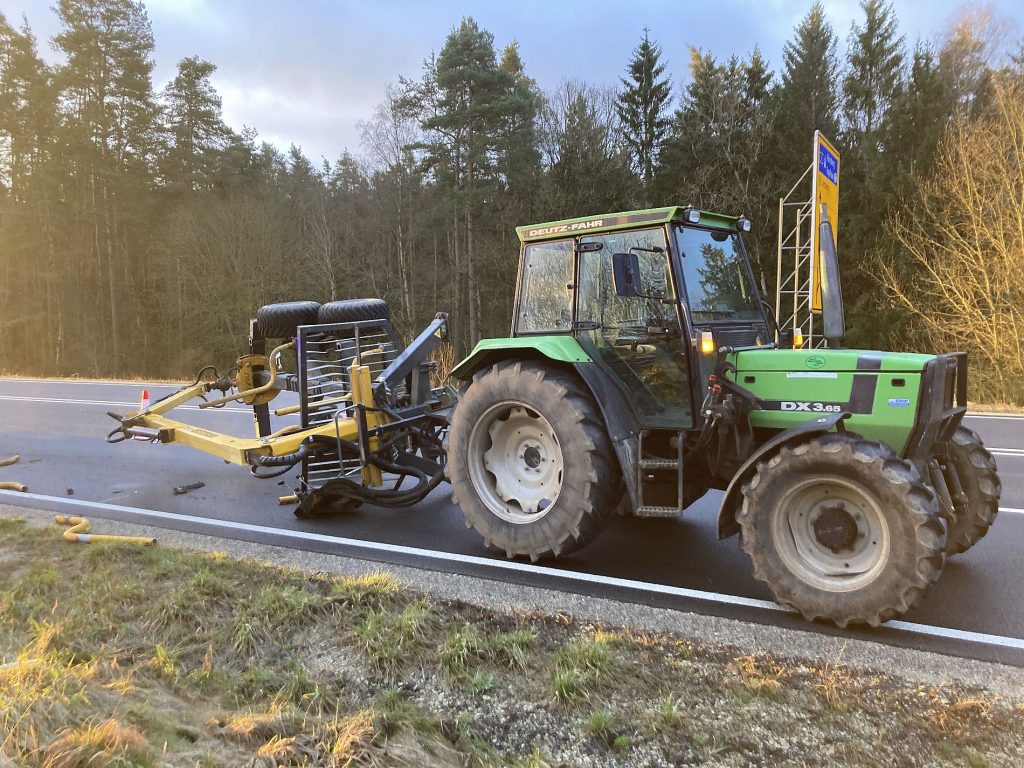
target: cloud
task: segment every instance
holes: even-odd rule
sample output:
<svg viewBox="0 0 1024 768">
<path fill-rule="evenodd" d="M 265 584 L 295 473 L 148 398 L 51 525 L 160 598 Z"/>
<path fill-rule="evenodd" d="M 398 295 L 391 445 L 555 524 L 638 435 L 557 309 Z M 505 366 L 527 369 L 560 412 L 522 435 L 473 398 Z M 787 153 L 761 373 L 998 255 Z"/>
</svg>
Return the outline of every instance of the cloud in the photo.
<svg viewBox="0 0 1024 768">
<path fill-rule="evenodd" d="M 795 5 L 791 0 L 724 0 L 702 3 L 659 0 L 564 2 L 541 0 L 466 3 L 455 0 L 306 0 L 283 3 L 278 0 L 145 0 L 156 40 L 154 86 L 158 91 L 173 77 L 178 60 L 195 54 L 218 65 L 213 81 L 222 95 L 226 121 L 237 130 L 247 124 L 284 149 L 295 142 L 312 158 L 336 158 L 344 148 L 359 149 L 358 121 L 368 119 L 387 86 L 402 76 L 418 78 L 423 60 L 441 49 L 450 30 L 470 11 L 483 28 L 491 31 L 499 48 L 517 39 L 528 73 L 544 88 L 553 88 L 566 77 L 583 78 L 597 85 L 616 85 L 645 27 L 660 45 L 677 92 L 687 79 L 688 48 L 691 44 L 722 58 L 747 55 L 756 44 L 776 71 L 781 66 L 783 45 L 810 7 L 810 0 Z M 892 0 L 909 47 L 919 38 L 935 40 L 960 4 L 960 0 Z M 48 0 L 0 0 L 0 9 L 14 21 L 24 12 L 40 40 L 41 51 L 51 62 L 58 59 L 46 42 L 60 26 Z M 836 32 L 843 53 L 851 25 L 862 13 L 856 0 L 825 0 L 826 12 Z M 994 9 L 1020 24 L 1024 22 L 1024 3 L 999 0 Z"/>
</svg>

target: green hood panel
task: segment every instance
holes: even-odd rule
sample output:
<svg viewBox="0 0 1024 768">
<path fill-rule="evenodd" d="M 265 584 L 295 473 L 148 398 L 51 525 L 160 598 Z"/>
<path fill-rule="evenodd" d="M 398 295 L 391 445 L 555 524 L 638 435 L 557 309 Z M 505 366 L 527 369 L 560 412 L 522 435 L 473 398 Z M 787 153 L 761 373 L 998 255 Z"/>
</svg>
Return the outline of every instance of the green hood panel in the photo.
<svg viewBox="0 0 1024 768">
<path fill-rule="evenodd" d="M 528 350 L 542 357 L 561 362 L 574 363 L 593 362 L 573 336 L 561 335 L 529 336 L 514 338 L 505 338 L 483 339 L 477 344 L 472 353 L 452 370 L 451 376 L 463 380 L 469 380 L 477 370 L 509 356 L 508 352 Z"/>
<path fill-rule="evenodd" d="M 919 373 L 934 356 L 922 354 L 843 349 L 756 349 L 729 354 L 729 358 L 740 371 L 749 372 L 763 371 L 810 372 L 849 372 L 869 370 L 898 373 Z"/>
</svg>

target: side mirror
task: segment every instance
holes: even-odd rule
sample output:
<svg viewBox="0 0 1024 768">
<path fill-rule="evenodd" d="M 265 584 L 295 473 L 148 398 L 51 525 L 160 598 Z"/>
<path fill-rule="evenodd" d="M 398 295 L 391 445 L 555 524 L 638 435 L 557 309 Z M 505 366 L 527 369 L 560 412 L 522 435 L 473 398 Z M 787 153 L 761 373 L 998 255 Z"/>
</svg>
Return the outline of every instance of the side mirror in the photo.
<svg viewBox="0 0 1024 768">
<path fill-rule="evenodd" d="M 819 229 L 819 237 L 822 301 L 823 319 L 823 334 L 830 347 L 839 347 L 845 335 L 845 326 L 844 311 L 837 251 L 832 229 L 826 210 L 823 205 L 822 219 Z"/>
<path fill-rule="evenodd" d="M 616 253 L 612 255 L 613 269 L 613 279 L 615 291 L 618 296 L 641 296 L 640 271 L 637 253 L 628 253 Z"/>
</svg>

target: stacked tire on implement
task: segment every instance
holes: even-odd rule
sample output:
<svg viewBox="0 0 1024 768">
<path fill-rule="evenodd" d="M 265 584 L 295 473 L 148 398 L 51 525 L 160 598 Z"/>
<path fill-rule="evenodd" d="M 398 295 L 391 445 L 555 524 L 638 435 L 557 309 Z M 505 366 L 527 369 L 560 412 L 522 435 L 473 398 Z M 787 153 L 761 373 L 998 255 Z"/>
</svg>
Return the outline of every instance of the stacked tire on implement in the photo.
<svg viewBox="0 0 1024 768">
<path fill-rule="evenodd" d="M 313 301 L 298 301 L 278 303 L 263 306 L 257 312 L 256 318 L 259 330 L 265 338 L 295 338 L 298 327 L 306 325 L 345 323 L 359 321 L 390 320 L 391 314 L 387 303 L 379 298 L 334 301 L 323 304 Z"/>
</svg>

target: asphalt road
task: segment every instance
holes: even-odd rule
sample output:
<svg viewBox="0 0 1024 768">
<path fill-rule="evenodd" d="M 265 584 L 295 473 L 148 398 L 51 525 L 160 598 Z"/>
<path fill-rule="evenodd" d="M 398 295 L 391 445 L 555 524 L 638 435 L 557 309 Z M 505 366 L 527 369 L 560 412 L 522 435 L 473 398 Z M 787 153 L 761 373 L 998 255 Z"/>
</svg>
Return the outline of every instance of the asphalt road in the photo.
<svg viewBox="0 0 1024 768">
<path fill-rule="evenodd" d="M 288 492 L 287 480 L 255 480 L 245 470 L 183 447 L 131 442 L 108 446 L 102 438 L 115 424 L 104 413 L 135 408 L 144 385 L 154 399 L 175 390 L 174 386 L 75 381 L 0 380 L 0 457 L 20 453 L 20 464 L 0 469 L 0 480 L 17 480 L 28 485 L 33 493 L 154 510 L 483 557 L 492 557 L 475 532 L 466 528 L 460 511 L 450 503 L 450 493 L 446 485 L 409 511 L 364 508 L 343 517 L 312 522 L 296 520 L 290 508 L 278 506 L 277 497 Z M 910 622 L 1024 640 L 1024 570 L 1020 566 L 1024 540 L 1024 416 L 972 415 L 967 420 L 996 455 L 1003 483 L 1002 511 L 991 533 L 970 552 L 948 562 L 942 577 L 923 601 L 903 618 Z M 746 556 L 740 551 L 737 538 L 719 542 L 714 531 L 720 494 L 713 491 L 677 520 L 618 518 L 595 544 L 557 563 L 560 569 L 769 601 L 768 590 L 753 580 Z M 231 406 L 215 411 L 185 410 L 180 417 L 204 427 L 245 436 L 252 434 L 251 409 Z M 176 496 L 174 487 L 204 482 L 205 488 Z"/>
</svg>

